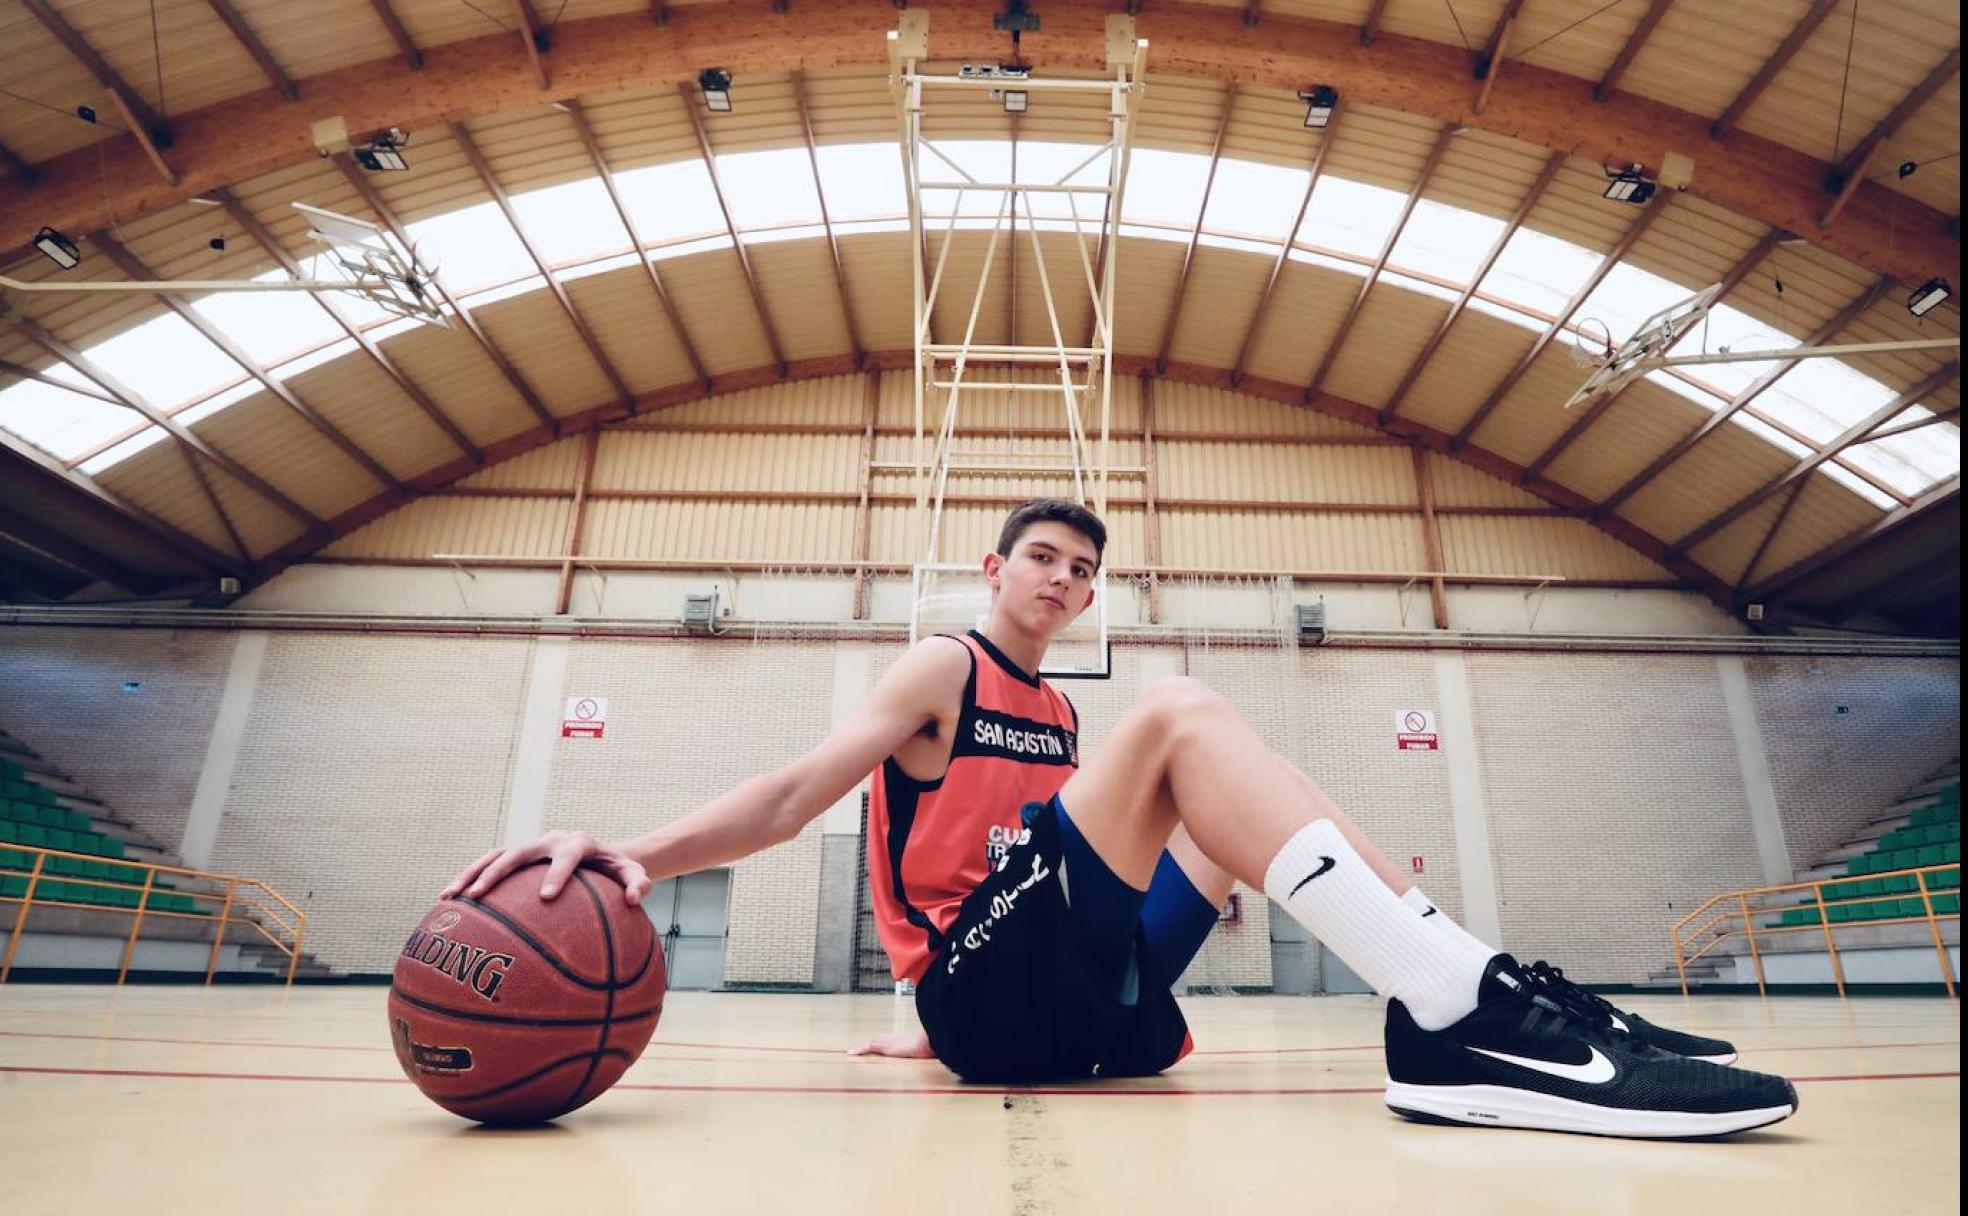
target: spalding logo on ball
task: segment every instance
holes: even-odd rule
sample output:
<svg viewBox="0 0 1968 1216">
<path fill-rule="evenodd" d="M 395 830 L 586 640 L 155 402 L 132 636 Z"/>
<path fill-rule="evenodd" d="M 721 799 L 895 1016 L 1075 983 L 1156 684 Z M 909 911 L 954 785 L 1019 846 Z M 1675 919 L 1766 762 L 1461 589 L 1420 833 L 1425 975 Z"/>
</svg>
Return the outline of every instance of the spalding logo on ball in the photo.
<svg viewBox="0 0 1968 1216">
<path fill-rule="evenodd" d="M 391 1039 L 400 1065 L 427 1097 L 454 1114 L 492 1124 L 533 1123 L 555 1118 L 591 1102 L 619 1079 L 650 1041 L 662 1010 L 667 978 L 658 936 L 644 911 L 629 903 L 615 878 L 597 870 L 578 869 L 555 900 L 539 899 L 543 861 L 516 870 L 480 899 L 460 897 L 441 902 L 411 933 L 396 962 L 388 1004 Z"/>
</svg>

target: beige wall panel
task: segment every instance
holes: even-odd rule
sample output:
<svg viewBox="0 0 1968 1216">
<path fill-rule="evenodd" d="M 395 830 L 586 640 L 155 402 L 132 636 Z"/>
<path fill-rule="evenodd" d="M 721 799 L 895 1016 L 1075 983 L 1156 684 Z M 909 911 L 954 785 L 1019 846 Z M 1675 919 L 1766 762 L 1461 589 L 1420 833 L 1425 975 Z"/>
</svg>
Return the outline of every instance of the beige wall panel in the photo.
<svg viewBox="0 0 1968 1216">
<path fill-rule="evenodd" d="M 1410 453 L 1402 447 L 1314 447 L 1266 443 L 1172 442 L 1157 445 L 1159 495 L 1165 499 L 1187 498 L 1336 503 L 1367 505 L 1412 505 L 1417 502 Z"/>
<path fill-rule="evenodd" d="M 912 347 L 910 294 L 913 288 L 907 236 L 906 232 L 842 235 L 839 240 L 843 270 L 865 350 L 907 350 Z"/>
<path fill-rule="evenodd" d="M 1518 507 L 1548 508 L 1550 504 L 1525 490 L 1455 460 L 1436 453 L 1429 453 L 1426 458 L 1437 506 Z"/>
<path fill-rule="evenodd" d="M 1562 335 L 1551 342 L 1478 429 L 1470 441 L 1526 467 L 1581 416 L 1583 405 L 1566 410 L 1563 404 L 1585 381 L 1591 370 L 1575 362 L 1570 353 L 1570 335 Z"/>
<path fill-rule="evenodd" d="M 459 479 L 454 485 L 461 488 L 541 489 L 570 492 L 574 490 L 584 437 L 577 435 L 526 451 Z"/>
<path fill-rule="evenodd" d="M 1791 31 L 1804 11 L 1803 4 L 1674 5 L 1670 8 L 1622 77 L 1619 88 L 1697 114 L 1719 115 L 1740 92 Z"/>
<path fill-rule="evenodd" d="M 995 508 L 1002 513 L 1018 503 L 1033 497 L 1075 498 L 1071 475 L 1060 474 L 1015 476 L 965 476 L 953 473 L 950 480 L 949 495 L 969 497 L 990 496 Z M 919 488 L 914 475 L 904 472 L 878 473 L 871 489 L 877 494 L 914 496 Z M 1140 478 L 1114 478 L 1110 483 L 1112 494 L 1118 497 L 1140 498 Z M 1090 472 L 1084 484 L 1089 501 L 1095 496 Z"/>
<path fill-rule="evenodd" d="M 1461 573 L 1557 576 L 1578 579 L 1672 579 L 1676 576 L 1582 520 L 1564 518 L 1443 516 L 1438 519 L 1446 568 Z"/>
<path fill-rule="evenodd" d="M 1377 106 L 1357 105 L 1346 108 L 1324 170 L 1339 177 L 1407 194 L 1413 188 L 1421 167 L 1441 128 L 1430 120 Z"/>
<path fill-rule="evenodd" d="M 1887 292 L 1839 336 L 1841 342 L 1897 341 L 1960 337 L 1960 310 L 1946 306 L 1930 311 L 1925 318 L 1914 318 L 1904 307 L 1909 288 L 1895 287 Z M 1917 351 L 1849 359 L 1843 362 L 1898 393 L 1907 391 L 1945 365 L 1959 362 L 1960 348 Z M 1953 384 L 1928 397 L 1929 402 L 1951 404 L 1959 399 L 1959 378 Z"/>
<path fill-rule="evenodd" d="M 1043 281 L 1027 228 L 1021 224 L 1016 244 L 1017 312 L 1018 341 L 1030 344 L 1051 344 L 1055 339 L 1043 285 L 1050 283 L 1052 300 L 1051 311 L 1057 314 L 1060 335 L 1067 345 L 1080 345 L 1092 327 L 1093 297 L 1087 286 L 1087 269 L 1097 257 L 1097 230 L 1083 220 L 1087 235 L 1077 238 L 1086 260 L 1075 249 L 1076 238 L 1070 233 L 1041 232 L 1040 243 L 1045 261 Z"/>
<path fill-rule="evenodd" d="M 852 556 L 854 504 L 772 504 L 752 502 L 664 501 L 600 499 L 590 503 L 582 552 L 590 556 L 682 560 L 782 561 L 793 567 L 803 562 L 849 560 Z"/>
<path fill-rule="evenodd" d="M 1648 381 L 1642 379 L 1630 385 L 1619 401 L 1547 468 L 1544 475 L 1593 499 L 1603 498 L 1696 429 L 1712 412 Z"/>
<path fill-rule="evenodd" d="M 698 157 L 699 152 L 686 112 L 673 87 L 640 87 L 616 92 L 590 95 L 580 99 L 582 109 L 594 132 L 606 163 L 616 172 Z"/>
<path fill-rule="evenodd" d="M 571 499 L 424 498 L 405 505 L 324 548 L 322 552 L 333 557 L 426 560 L 440 553 L 488 556 L 556 556 L 563 552 Z"/>
<path fill-rule="evenodd" d="M 1657 536 L 1673 541 L 1737 500 L 1751 487 L 1761 485 L 1783 474 L 1794 462 L 1743 427 L 1729 424 L 1719 428 L 1664 469 L 1620 506 L 1620 514 Z"/>
<path fill-rule="evenodd" d="M 865 68 L 844 68 L 806 72 L 804 79 L 808 107 L 817 144 L 837 143 L 893 142 L 896 134 L 896 120 L 893 101 L 886 87 L 884 76 L 870 72 Z"/>
<path fill-rule="evenodd" d="M 616 400 L 616 395 L 551 292 L 539 289 L 474 310 L 475 317 L 493 344 L 526 374 L 538 397 L 552 414 L 563 417 Z"/>
<path fill-rule="evenodd" d="M 612 431 L 605 433 L 595 461 L 594 488 L 598 490 L 718 490 L 736 495 L 745 491 L 815 491 L 854 492 L 859 483 L 859 437 L 846 436 L 756 435 Z"/>
<path fill-rule="evenodd" d="M 1137 125 L 1137 132 L 1153 130 L 1153 147 L 1207 154 L 1222 116 L 1227 90 L 1223 83 L 1189 78 L 1159 77 L 1153 70 L 1153 48 Z"/>
<path fill-rule="evenodd" d="M 1066 434 L 1061 394 L 985 390 L 962 393 L 960 426 L 966 427 L 1050 428 Z M 915 423 L 912 372 L 904 369 L 883 375 L 879 408 L 879 424 L 886 428 L 909 428 L 912 436 Z M 1115 375 L 1109 409 L 1109 431 L 1135 431 L 1140 427 L 1138 377 Z M 1057 376 L 1038 369 L 989 366 L 966 369 L 965 382 L 1006 382 L 1057 384 Z M 949 389 L 924 388 L 924 431 L 932 439 L 945 414 Z M 1081 396 L 1082 425 L 1089 440 L 1098 441 L 1101 422 L 1096 398 Z M 973 450 L 985 442 L 980 438 L 965 438 L 959 450 Z M 1122 460 L 1116 447 L 1113 464 L 1140 463 L 1136 460 Z M 861 420 L 858 408 L 851 420 L 857 425 Z M 1158 393 L 1175 386 L 1157 385 Z"/>
<path fill-rule="evenodd" d="M 1237 571 L 1286 569 L 1315 571 L 1403 573 L 1425 570 L 1426 562 L 1417 518 L 1406 515 L 1296 515 L 1185 510 L 1160 512 L 1163 565 Z"/>
<path fill-rule="evenodd" d="M 766 344 L 765 333 L 734 249 L 715 249 L 709 252 L 661 260 L 655 267 L 663 277 L 663 287 L 681 315 L 707 371 L 714 375 L 767 366 L 772 362 L 772 348 Z"/>
<path fill-rule="evenodd" d="M 1513 213 L 1530 189 L 1551 154 L 1549 150 L 1489 132 L 1469 129 L 1455 138 L 1445 152 L 1425 196 L 1429 200 L 1474 211 L 1501 220 Z"/>
<path fill-rule="evenodd" d="M 1155 427 L 1158 435 L 1199 432 L 1320 437 L 1363 437 L 1373 433 L 1366 428 L 1297 406 L 1222 389 L 1178 382 L 1158 381 L 1153 384 Z"/>
<path fill-rule="evenodd" d="M 0 9 L 0 44 L 12 52 L 0 59 L 0 87 L 19 95 L 40 98 L 92 97 L 100 88 L 86 68 L 75 60 L 24 6 L 16 4 Z M 10 104 L 3 117 L 4 142 L 24 160 L 35 163 L 110 135 L 62 115 L 58 121 L 44 122 Z"/>
<path fill-rule="evenodd" d="M 432 326 L 419 326 L 388 339 L 381 347 L 398 369 L 459 428 L 480 445 L 541 425 L 538 419 L 489 356 L 460 328 L 445 329 Z M 530 384 L 538 369 L 521 370 Z"/>
<path fill-rule="evenodd" d="M 167 439 L 96 475 L 97 482 L 107 490 L 193 536 L 221 553 L 236 555 L 231 540 L 205 494 L 186 469 L 184 451 L 173 441 Z"/>
<path fill-rule="evenodd" d="M 584 319 L 618 373 L 634 393 L 644 393 L 695 378 L 684 350 L 663 310 L 643 268 L 633 265 L 567 282 L 565 286 L 578 314 Z"/>
<path fill-rule="evenodd" d="M 1414 383 L 1400 407 L 1400 415 L 1408 420 L 1452 433 L 1461 427 L 1535 342 L 1536 332 L 1466 307 Z"/>
<path fill-rule="evenodd" d="M 167 73 L 164 97 L 169 112 L 178 113 L 204 107 L 222 99 L 267 87 L 265 76 L 204 0 L 158 0 L 153 6 L 95 0 L 58 6 L 62 17 L 138 95 L 157 108 L 158 49 L 161 45 Z M 90 99 L 105 121 L 122 126 L 119 114 L 101 86 L 93 83 L 75 99 Z"/>
<path fill-rule="evenodd" d="M 1611 249 L 1639 217 L 1642 209 L 1603 198 L 1606 182 L 1601 165 L 1573 157 L 1555 175 L 1525 221 L 1525 226 L 1599 254 Z"/>
<path fill-rule="evenodd" d="M 261 392 L 193 425 L 193 432 L 240 465 L 324 520 L 377 492 L 379 488 L 360 467 L 270 393 Z M 271 509 L 254 493 L 252 512 Z"/>
<path fill-rule="evenodd" d="M 1331 365 L 1322 391 L 1368 406 L 1384 406 L 1412 361 L 1439 326 L 1449 304 L 1383 279 L 1372 288 L 1340 353 Z"/>
<path fill-rule="evenodd" d="M 273 506 L 256 492 L 221 470 L 207 468 L 213 491 L 229 516 L 249 551 L 256 556 L 265 554 L 302 535 L 306 526 Z"/>
<path fill-rule="evenodd" d="M 1006 258 L 1009 236 L 1002 231 L 988 276 L 984 259 L 990 236 L 989 232 L 960 230 L 953 235 L 932 311 L 932 337 L 939 343 L 962 342 L 968 326 L 981 279 L 984 284 L 983 300 L 977 307 L 973 340 L 982 343 L 1003 343 L 1006 339 L 1007 297 Z M 945 236 L 940 231 L 929 233 L 924 289 L 933 277 L 944 246 Z"/>
<path fill-rule="evenodd" d="M 650 425 L 658 428 L 673 423 L 710 423 L 722 425 L 755 423 L 778 425 L 804 423 L 832 426 L 859 426 L 863 422 L 865 377 L 859 374 L 851 374 L 725 393 L 665 409 L 647 416 Z"/>
<path fill-rule="evenodd" d="M 1303 127 L 1305 104 L 1295 92 L 1279 89 L 1244 86 L 1239 92 L 1236 110 L 1224 138 L 1223 156 L 1300 169 L 1308 167 L 1323 137 L 1320 133 Z"/>
<path fill-rule="evenodd" d="M 1297 385 L 1308 383 L 1364 278 L 1364 269 L 1354 273 L 1288 260 L 1261 315 L 1255 314 L 1256 298 L 1249 309 L 1238 315 L 1237 340 L 1254 324 L 1245 370 L 1251 375 Z M 1262 293 L 1263 278 L 1258 279 L 1257 292 Z M 1226 362 L 1234 362 L 1235 346 Z M 1268 266 L 1258 273 L 1268 277 Z"/>
<path fill-rule="evenodd" d="M 1771 496 L 1733 523 L 1689 551 L 1689 558 L 1732 585 L 1744 582 L 1748 565 L 1788 500 L 1789 490 Z M 1759 564 L 1757 574 L 1770 569 L 1766 560 Z"/>
<path fill-rule="evenodd" d="M 1941 59 L 1947 48 L 1960 45 L 1961 23 L 1959 6 L 1883 0 L 1863 5 L 1855 32 L 1849 4 L 1824 21 L 1741 118 L 1741 129 L 1833 161 L 1848 153 Z M 1902 156 L 1890 147 L 1875 161 L 1874 172 L 1887 170 L 1886 180 L 1893 181 L 1891 169 Z M 1952 147 L 1959 148 L 1958 118 Z"/>
<path fill-rule="evenodd" d="M 1718 208 L 1687 193 L 1676 194 L 1622 260 L 1625 265 L 1654 274 L 1686 287 L 1690 293 L 1722 280 L 1756 245 L 1767 229 L 1764 225 Z M 1613 333 L 1616 342 L 1629 336 L 1625 333 Z M 1581 316 L 1591 315 L 1591 304 L 1581 310 Z"/>
<path fill-rule="evenodd" d="M 1250 317 L 1257 307 L 1274 261 L 1272 257 L 1237 250 L 1199 246 L 1186 287 L 1170 353 L 1171 360 L 1223 368 L 1234 364 Z"/>
<path fill-rule="evenodd" d="M 233 0 L 234 6 L 288 77 L 298 81 L 345 65 L 393 56 L 399 52 L 383 24 L 369 5 L 295 5 L 283 0 Z"/>
<path fill-rule="evenodd" d="M 1115 271 L 1116 288 L 1115 351 L 1122 354 L 1150 357 L 1156 356 L 1172 302 L 1172 284 L 1180 272 L 1185 244 L 1146 238 L 1123 237 Z"/>
<path fill-rule="evenodd" d="M 796 242 L 771 242 L 748 246 L 748 254 L 770 317 L 777 331 L 784 356 L 791 361 L 849 352 L 852 348 L 830 251 L 824 237 Z"/>
<path fill-rule="evenodd" d="M 1760 578 L 1781 571 L 1822 549 L 1877 522 L 1883 514 L 1880 510 L 1822 474 L 1815 474 L 1801 495 L 1788 520 L 1766 555 Z"/>
<path fill-rule="evenodd" d="M 918 511 L 913 505 L 881 506 L 871 509 L 871 561 L 910 564 L 920 563 L 927 550 L 929 510 Z M 969 562 L 995 549 L 1008 510 L 1001 506 L 950 505 L 945 508 L 941 527 L 940 548 L 942 561 Z M 1119 562 L 1118 555 L 1109 562 Z"/>
<path fill-rule="evenodd" d="M 291 392 L 385 468 L 403 480 L 462 455 L 453 441 L 365 354 L 313 368 L 286 382 Z"/>
</svg>

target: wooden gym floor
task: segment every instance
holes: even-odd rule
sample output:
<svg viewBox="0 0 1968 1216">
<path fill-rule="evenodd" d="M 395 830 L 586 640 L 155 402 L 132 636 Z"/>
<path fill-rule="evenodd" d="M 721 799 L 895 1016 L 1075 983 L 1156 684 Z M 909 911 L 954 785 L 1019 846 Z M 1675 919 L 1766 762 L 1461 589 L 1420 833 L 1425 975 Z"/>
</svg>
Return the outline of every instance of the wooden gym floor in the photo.
<svg viewBox="0 0 1968 1216">
<path fill-rule="evenodd" d="M 1381 1106 L 1380 1004 L 1368 997 L 1189 999 L 1199 1052 L 1160 1079 L 1011 1094 L 961 1086 L 935 1062 L 848 1059 L 844 1047 L 890 1027 L 900 1008 L 891 997 L 675 993 L 647 1053 L 612 1092 L 553 1127 L 516 1131 L 480 1130 L 430 1105 L 399 1074 L 386 1037 L 383 988 L 104 987 L 15 984 L 0 988 L 0 1192 L 7 1212 L 302 1213 L 398 1212 L 747 1213 L 1203 1213 L 1224 1211 L 1569 1214 L 1958 1212 L 1960 1196 L 1959 1004 L 1946 998 L 1626 998 L 1633 1009 L 1667 1024 L 1735 1039 L 1747 1064 L 1797 1080 L 1801 1113 L 1777 1127 L 1722 1142 L 1646 1142 L 1406 1124 Z"/>
</svg>

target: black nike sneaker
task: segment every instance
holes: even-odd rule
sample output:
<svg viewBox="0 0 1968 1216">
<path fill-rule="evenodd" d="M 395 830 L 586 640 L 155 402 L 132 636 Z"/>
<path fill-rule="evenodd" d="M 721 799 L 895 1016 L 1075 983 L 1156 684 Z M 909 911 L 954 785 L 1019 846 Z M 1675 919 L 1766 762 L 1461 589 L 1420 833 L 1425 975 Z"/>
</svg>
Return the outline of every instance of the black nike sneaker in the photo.
<svg viewBox="0 0 1968 1216">
<path fill-rule="evenodd" d="M 1638 1015 L 1621 1010 L 1610 1002 L 1565 978 L 1562 970 L 1539 959 L 1523 969 L 1538 989 L 1566 1008 L 1591 1021 L 1603 1020 L 1614 1029 L 1624 1032 L 1645 1045 L 1676 1055 L 1723 1065 L 1733 1064 L 1738 1058 L 1736 1046 L 1724 1040 L 1699 1036 L 1654 1025 Z"/>
<path fill-rule="evenodd" d="M 1498 955 L 1485 971 L 1475 1012 L 1437 1033 L 1421 1030 L 1398 999 L 1389 1002 L 1386 1016 L 1387 1105 L 1399 1115 L 1422 1122 L 1512 1127 L 1644 1138 L 1681 1138 L 1725 1135 L 1773 1124 L 1792 1115 L 1799 1105 L 1794 1087 L 1785 1079 L 1678 1056 L 1644 1045 L 1629 1034 L 1568 1009 L 1548 995 L 1506 955 Z"/>
</svg>

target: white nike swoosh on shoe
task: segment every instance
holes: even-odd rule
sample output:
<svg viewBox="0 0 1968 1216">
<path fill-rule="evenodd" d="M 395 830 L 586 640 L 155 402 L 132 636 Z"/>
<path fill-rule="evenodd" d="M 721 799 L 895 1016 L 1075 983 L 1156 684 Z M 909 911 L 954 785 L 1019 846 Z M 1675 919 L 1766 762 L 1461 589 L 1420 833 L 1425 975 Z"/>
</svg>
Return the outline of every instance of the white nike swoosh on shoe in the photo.
<svg viewBox="0 0 1968 1216">
<path fill-rule="evenodd" d="M 1617 1071 L 1612 1061 L 1596 1048 L 1590 1048 L 1591 1060 L 1581 1064 L 1568 1064 L 1532 1058 L 1521 1057 L 1471 1046 L 1471 1051 L 1508 1063 L 1572 1081 L 1597 1085 L 1608 1083 L 1616 1077 Z"/>
<path fill-rule="evenodd" d="M 1631 1033 L 1630 1028 L 1622 1019 L 1616 1016 L 1610 1018 L 1611 1025 L 1616 1029 L 1622 1032 Z"/>
</svg>

